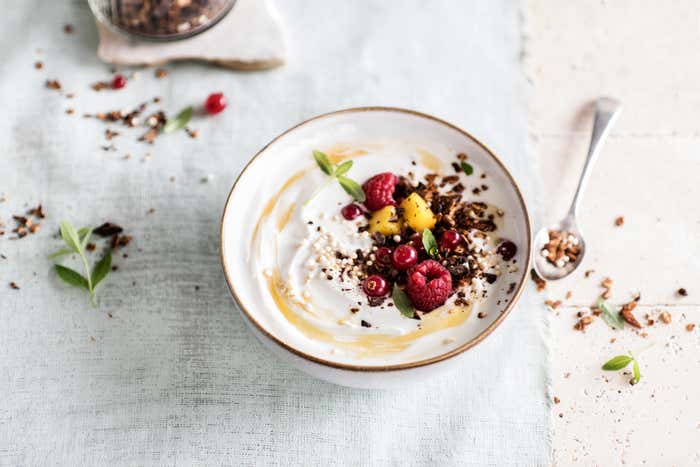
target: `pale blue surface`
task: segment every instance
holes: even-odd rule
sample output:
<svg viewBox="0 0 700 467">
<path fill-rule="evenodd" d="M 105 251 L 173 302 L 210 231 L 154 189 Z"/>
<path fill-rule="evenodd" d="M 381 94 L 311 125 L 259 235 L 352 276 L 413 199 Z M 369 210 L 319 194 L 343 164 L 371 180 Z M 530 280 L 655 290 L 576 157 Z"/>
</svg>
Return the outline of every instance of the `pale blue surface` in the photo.
<svg viewBox="0 0 700 467">
<path fill-rule="evenodd" d="M 275 359 L 249 334 L 230 300 L 220 271 L 218 239 L 219 218 L 231 183 L 249 157 L 278 133 L 305 118 L 340 108 L 364 105 L 394 105 L 431 113 L 463 127 L 494 149 L 509 165 L 532 205 L 537 186 L 527 147 L 525 84 L 519 62 L 521 44 L 516 1 L 277 1 L 288 30 L 290 53 L 288 66 L 264 73 L 237 73 L 191 64 L 173 66 L 167 79 L 157 81 L 147 69 L 122 92 L 93 93 L 88 83 L 110 76 L 109 68 L 95 59 L 96 32 L 85 3 L 14 1 L 1 20 L 0 98 L 4 109 L 0 125 L 0 190 L 10 197 L 0 208 L 3 220 L 41 201 L 49 214 L 41 233 L 15 243 L 1 237 L 0 298 L 0 465 L 148 465 L 152 464 L 247 465 L 549 465 L 546 349 L 539 331 L 543 310 L 534 304 L 530 288 L 515 311 L 495 333 L 471 352 L 459 372 L 401 390 L 373 391 L 352 390 L 315 381 Z M 107 218 L 124 225 L 136 237 L 128 259 L 116 258 L 121 269 L 105 280 L 99 312 L 90 308 L 83 295 L 56 282 L 45 255 L 60 245 L 51 235 L 64 217 L 78 224 L 98 223 Z M 84 112 L 120 108 L 160 94 L 169 113 L 200 102 L 214 90 L 224 90 L 232 105 L 215 119 L 194 122 L 202 136 L 196 141 L 181 134 L 160 138 L 152 148 L 133 141 L 138 132 L 126 132 L 114 141 L 120 152 L 102 152 L 104 124 L 79 117 Z M 43 88 L 45 78 L 57 78 L 79 97 L 69 100 Z M 61 32 L 64 21 L 76 24 L 76 34 L 68 37 Z M 20 292 L 5 287 L 10 280 L 20 283 Z M 35 59 L 46 63 L 43 71 L 33 70 Z M 210 172 L 216 177 L 205 185 L 199 180 Z M 153 153 L 151 162 L 139 162 L 146 152 Z M 75 107 L 78 115 L 65 115 L 67 107 Z M 128 162 L 120 159 L 127 151 L 135 157 Z"/>
</svg>

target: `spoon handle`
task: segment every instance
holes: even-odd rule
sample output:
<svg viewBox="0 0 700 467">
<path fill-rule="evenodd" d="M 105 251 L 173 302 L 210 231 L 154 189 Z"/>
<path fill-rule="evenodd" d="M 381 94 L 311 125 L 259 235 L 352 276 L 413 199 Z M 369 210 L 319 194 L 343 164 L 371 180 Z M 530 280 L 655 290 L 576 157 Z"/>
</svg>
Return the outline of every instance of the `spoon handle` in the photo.
<svg viewBox="0 0 700 467">
<path fill-rule="evenodd" d="M 603 142 L 607 136 L 614 122 L 619 115 L 621 108 L 621 103 L 613 98 L 601 97 L 596 102 L 594 125 L 591 137 L 587 158 L 569 211 L 569 216 L 576 217 L 580 201 L 587 185 L 593 167 L 598 157 Z"/>
</svg>

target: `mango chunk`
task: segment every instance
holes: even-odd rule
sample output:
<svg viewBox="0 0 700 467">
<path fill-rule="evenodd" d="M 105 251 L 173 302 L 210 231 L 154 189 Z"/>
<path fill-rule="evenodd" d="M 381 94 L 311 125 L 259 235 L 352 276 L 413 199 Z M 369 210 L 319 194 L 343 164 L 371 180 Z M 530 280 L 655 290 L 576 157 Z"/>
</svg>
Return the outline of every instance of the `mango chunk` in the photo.
<svg viewBox="0 0 700 467">
<path fill-rule="evenodd" d="M 368 232 L 373 233 L 378 232 L 386 236 L 390 235 L 401 234 L 401 222 L 397 215 L 396 206 L 388 205 L 373 213 L 368 223 Z"/>
<path fill-rule="evenodd" d="M 420 233 L 427 229 L 431 229 L 435 226 L 436 218 L 426 201 L 417 193 L 412 193 L 401 202 L 400 206 L 403 210 L 403 219 L 405 223 L 415 231 Z"/>
</svg>

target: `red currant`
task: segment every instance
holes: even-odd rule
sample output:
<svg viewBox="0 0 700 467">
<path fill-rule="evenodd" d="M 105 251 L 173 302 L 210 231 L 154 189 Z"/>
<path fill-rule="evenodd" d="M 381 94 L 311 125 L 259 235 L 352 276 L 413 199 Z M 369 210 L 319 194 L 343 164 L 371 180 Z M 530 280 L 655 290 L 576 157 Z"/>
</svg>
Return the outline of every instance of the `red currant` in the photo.
<svg viewBox="0 0 700 467">
<path fill-rule="evenodd" d="M 356 218 L 362 214 L 362 210 L 359 205 L 355 204 L 356 203 L 352 203 L 345 206 L 341 209 L 341 213 L 343 217 L 347 220 L 352 220 Z"/>
<path fill-rule="evenodd" d="M 406 244 L 397 247 L 394 251 L 392 255 L 392 261 L 395 267 L 402 270 L 407 269 L 417 263 L 418 257 L 418 252 L 413 246 Z"/>
<path fill-rule="evenodd" d="M 376 261 L 381 264 L 386 265 L 390 265 L 392 261 L 392 252 L 391 248 L 387 247 L 379 247 L 375 253 Z"/>
<path fill-rule="evenodd" d="M 461 240 L 461 236 L 457 231 L 453 230 L 446 230 L 442 235 L 440 241 L 440 245 L 441 249 L 446 250 L 451 250 L 455 248 L 460 244 Z"/>
<path fill-rule="evenodd" d="M 115 89 L 120 89 L 125 87 L 127 81 L 125 77 L 120 74 L 118 74 L 114 76 L 112 83 L 112 87 Z"/>
<path fill-rule="evenodd" d="M 213 115 L 223 111 L 227 104 L 227 101 L 223 93 L 211 93 L 208 97 L 205 102 L 205 109 L 208 113 Z"/>
<path fill-rule="evenodd" d="M 371 297 L 378 297 L 385 296 L 389 291 L 389 287 L 388 283 L 382 276 L 376 275 L 369 275 L 364 281 L 362 287 L 365 294 Z"/>
</svg>

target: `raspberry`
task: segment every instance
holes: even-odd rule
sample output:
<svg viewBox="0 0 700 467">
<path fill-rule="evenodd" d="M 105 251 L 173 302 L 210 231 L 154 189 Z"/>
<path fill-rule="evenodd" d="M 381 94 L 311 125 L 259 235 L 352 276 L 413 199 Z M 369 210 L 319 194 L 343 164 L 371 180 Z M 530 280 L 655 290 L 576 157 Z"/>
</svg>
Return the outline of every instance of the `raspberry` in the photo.
<svg viewBox="0 0 700 467">
<path fill-rule="evenodd" d="M 366 198 L 365 205 L 369 211 L 376 211 L 388 205 L 395 205 L 396 203 L 393 196 L 398 179 L 393 173 L 386 172 L 374 176 L 365 182 L 363 188 Z"/>
<path fill-rule="evenodd" d="M 450 272 L 438 262 L 433 260 L 425 260 L 411 269 L 407 276 L 406 291 L 416 309 L 426 312 L 430 311 L 444 304 L 452 290 L 452 281 Z"/>
</svg>

